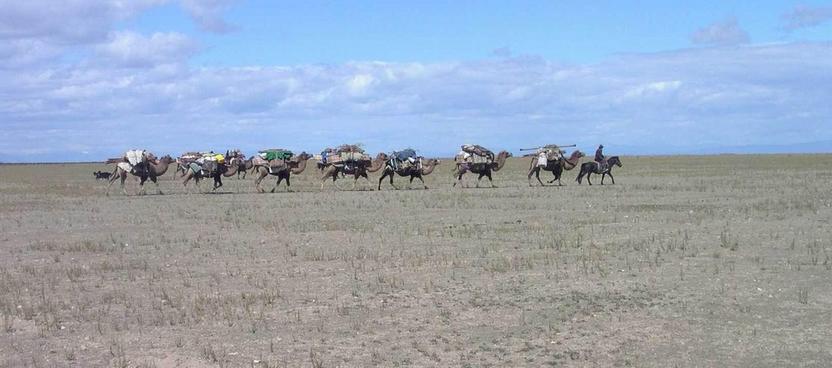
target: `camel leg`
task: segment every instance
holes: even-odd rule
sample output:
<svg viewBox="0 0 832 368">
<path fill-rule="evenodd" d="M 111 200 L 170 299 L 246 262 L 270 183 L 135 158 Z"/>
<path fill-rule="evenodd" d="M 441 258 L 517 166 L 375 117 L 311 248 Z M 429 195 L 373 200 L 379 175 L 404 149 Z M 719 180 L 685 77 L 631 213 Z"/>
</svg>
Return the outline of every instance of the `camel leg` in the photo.
<svg viewBox="0 0 832 368">
<path fill-rule="evenodd" d="M 113 183 L 120 177 L 120 173 L 118 169 L 117 168 L 117 172 L 112 175 L 111 176 L 108 180 L 108 184 L 106 189 L 105 190 L 105 195 L 109 196 L 109 191 Z"/>
<path fill-rule="evenodd" d="M 542 181 L 541 183 L 540 181 L 539 174 L 539 169 L 535 167 L 532 167 L 529 171 L 527 175 L 528 183 L 529 187 L 533 187 L 532 180 L 531 182 L 532 175 L 537 174 L 536 176 L 542 187 L 543 185 Z"/>
<path fill-rule="evenodd" d="M 148 177 L 144 176 L 140 178 L 139 189 L 138 195 L 144 195 L 146 194 L 144 185 Z"/>
<path fill-rule="evenodd" d="M 260 193 L 264 193 L 265 192 L 260 185 L 262 181 L 267 174 L 259 170 L 258 171 L 259 176 L 255 178 L 255 185 L 256 191 Z"/>
<path fill-rule="evenodd" d="M 271 191 L 271 193 L 274 193 L 282 181 L 283 181 L 284 177 L 279 175 L 276 181 L 276 183 L 274 187 Z"/>
<path fill-rule="evenodd" d="M 497 188 L 493 183 L 493 181 L 492 176 L 490 170 L 486 175 L 492 188 Z"/>
<path fill-rule="evenodd" d="M 327 179 L 329 178 L 327 173 L 325 173 L 323 177 L 321 179 L 321 191 L 325 190 L 324 189 L 324 185 Z M 334 183 L 337 178 L 337 173 L 334 173 L 331 178 L 334 186 Z"/>
<path fill-rule="evenodd" d="M 543 182 L 541 180 L 539 176 L 540 174 L 541 169 L 539 167 L 535 172 L 536 179 L 537 179 L 541 186 L 545 186 Z"/>
<path fill-rule="evenodd" d="M 290 180 L 291 176 L 291 173 L 287 173 L 286 178 L 285 177 L 287 188 L 287 192 L 292 192 Z"/>
<path fill-rule="evenodd" d="M 153 183 L 154 183 L 158 195 L 162 195 L 163 193 L 161 190 L 157 180 L 157 176 L 153 176 L 150 178 Z"/>
<path fill-rule="evenodd" d="M 393 185 L 393 180 L 392 175 L 388 175 L 388 171 L 386 170 L 385 170 L 379 179 L 378 183 L 377 190 L 381 190 L 381 184 L 386 177 L 390 176 L 390 184 Z"/>
<path fill-rule="evenodd" d="M 333 184 L 333 186 L 337 178 L 338 173 L 337 171 L 331 172 L 333 171 L 326 171 L 325 168 L 322 168 L 323 176 L 322 174 L 321 181 L 321 191 L 323 191 L 326 180 L 331 177 Z"/>
<path fill-rule="evenodd" d="M 416 176 L 416 178 L 417 178 L 421 181 L 423 186 L 425 190 L 429 189 L 425 182 L 424 181 L 423 177 L 420 175 Z M 411 184 L 412 182 L 414 178 L 415 177 L 411 176 Z"/>
<path fill-rule="evenodd" d="M 120 180 L 120 185 L 122 192 L 125 196 L 129 195 L 126 190 L 125 184 L 127 177 L 127 172 L 125 171 L 126 172 L 122 173 Z"/>
<path fill-rule="evenodd" d="M 186 176 L 184 180 L 183 181 L 183 187 L 187 189 L 187 183 L 190 179 L 189 175 L 187 178 Z"/>
<path fill-rule="evenodd" d="M 460 187 L 464 186 L 460 183 L 462 183 L 462 178 L 464 174 L 464 172 L 460 171 L 458 175 L 457 180 L 454 184 L 453 187 L 456 187 L 457 184 L 460 184 Z"/>
<path fill-rule="evenodd" d="M 397 190 L 399 190 L 399 188 L 395 186 L 394 181 L 394 177 L 396 174 L 392 172 L 390 173 L 389 174 L 389 182 L 392 187 Z"/>
<path fill-rule="evenodd" d="M 118 169 L 116 169 L 116 173 L 112 174 L 108 180 L 108 184 L 105 190 L 105 195 L 108 196 L 109 196 L 109 191 L 111 186 L 114 182 L 116 179 L 116 174 L 118 173 Z"/>
<path fill-rule="evenodd" d="M 372 191 L 372 183 L 371 183 L 367 172 L 363 172 L 361 175 L 367 182 L 366 187 L 369 188 L 370 191 Z"/>
</svg>

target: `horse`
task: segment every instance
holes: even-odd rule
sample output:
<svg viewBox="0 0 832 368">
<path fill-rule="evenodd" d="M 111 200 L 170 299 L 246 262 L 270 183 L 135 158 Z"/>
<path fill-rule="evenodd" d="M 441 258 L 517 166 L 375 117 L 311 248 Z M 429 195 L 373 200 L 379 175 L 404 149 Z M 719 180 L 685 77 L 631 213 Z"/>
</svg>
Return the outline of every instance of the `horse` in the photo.
<svg viewBox="0 0 832 368">
<path fill-rule="evenodd" d="M 604 185 L 604 178 L 608 175 L 611 179 L 613 184 L 615 184 L 614 178 L 611 171 L 614 166 L 622 167 L 621 159 L 617 156 L 612 156 L 606 159 L 607 163 L 606 167 L 602 172 L 598 162 L 586 162 L 581 165 L 581 169 L 576 179 L 576 180 L 580 185 L 582 181 L 582 178 L 586 175 L 587 182 L 592 185 L 590 178 L 592 174 L 602 174 L 601 185 Z"/>
</svg>

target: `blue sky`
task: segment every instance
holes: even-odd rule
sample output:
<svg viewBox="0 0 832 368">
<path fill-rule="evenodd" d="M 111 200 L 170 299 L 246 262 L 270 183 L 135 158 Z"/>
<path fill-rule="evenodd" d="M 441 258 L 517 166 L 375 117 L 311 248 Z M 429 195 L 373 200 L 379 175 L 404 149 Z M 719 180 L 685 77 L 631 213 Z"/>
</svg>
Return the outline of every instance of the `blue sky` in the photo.
<svg viewBox="0 0 832 368">
<path fill-rule="evenodd" d="M 200 0 L 71 1 L 0 1 L 0 79 L 0 121 L 6 133 L 0 138 L 0 161 L 98 160 L 137 146 L 172 155 L 189 150 L 240 148 L 248 152 L 275 145 L 310 151 L 347 142 L 362 142 L 369 150 L 390 150 L 411 146 L 429 154 L 450 155 L 460 143 L 473 142 L 508 150 L 548 143 L 577 144 L 586 151 L 603 142 L 613 153 L 676 153 L 832 151 L 832 109 L 827 101 L 832 93 L 832 3 L 783 1 L 644 2 L 522 1 L 456 1 L 304 2 Z"/>
</svg>

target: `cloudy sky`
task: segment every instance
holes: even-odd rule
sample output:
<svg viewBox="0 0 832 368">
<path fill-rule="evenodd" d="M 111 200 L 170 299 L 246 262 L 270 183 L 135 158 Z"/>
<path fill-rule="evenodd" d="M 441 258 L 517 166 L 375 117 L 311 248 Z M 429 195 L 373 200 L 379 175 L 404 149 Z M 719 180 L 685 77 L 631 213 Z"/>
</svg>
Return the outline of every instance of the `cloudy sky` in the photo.
<svg viewBox="0 0 832 368">
<path fill-rule="evenodd" d="M 429 154 L 448 155 L 466 141 L 509 150 L 549 143 L 576 144 L 586 151 L 603 142 L 609 153 L 832 152 L 832 3 L 783 1 L 645 2 L 527 1 L 364 1 L 98 0 L 0 0 L 0 161 L 102 160 L 134 147 L 147 148 L 159 154 L 196 150 L 240 148 L 249 153 L 259 148 L 280 147 L 311 151 L 346 142 L 360 142 L 372 151 L 413 147 Z"/>
</svg>

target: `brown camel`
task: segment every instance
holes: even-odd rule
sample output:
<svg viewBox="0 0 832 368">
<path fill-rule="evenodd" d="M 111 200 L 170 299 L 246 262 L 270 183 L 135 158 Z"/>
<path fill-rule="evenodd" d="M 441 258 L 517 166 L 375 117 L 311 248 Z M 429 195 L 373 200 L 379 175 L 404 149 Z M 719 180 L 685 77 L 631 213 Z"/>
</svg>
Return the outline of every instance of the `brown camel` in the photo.
<svg viewBox="0 0 832 368">
<path fill-rule="evenodd" d="M 204 175 L 202 171 L 196 172 L 187 167 L 184 175 L 183 186 L 188 193 L 187 186 L 188 182 L 193 179 L 196 187 L 200 192 L 199 185 L 200 181 L 204 178 L 213 178 L 214 182 L 212 192 L 223 186 L 221 177 L 231 177 L 236 175 L 239 165 L 237 162 L 239 158 L 234 158 L 226 165 L 217 165 L 220 172 Z"/>
<path fill-rule="evenodd" d="M 326 180 L 331 178 L 333 183 L 338 179 L 339 175 L 352 175 L 354 179 L 352 190 L 356 188 L 357 182 L 359 177 L 364 177 L 369 183 L 368 173 L 373 173 L 383 168 L 389 157 L 384 153 L 379 153 L 369 164 L 365 161 L 356 162 L 348 165 L 340 162 L 335 164 L 329 163 L 324 169 L 321 179 L 321 190 L 323 190 Z"/>
<path fill-rule="evenodd" d="M 397 191 L 399 189 L 393 182 L 394 177 L 397 175 L 404 177 L 411 177 L 408 186 L 409 189 L 414 179 L 418 178 L 422 182 L 424 189 L 428 189 L 422 177 L 432 173 L 436 166 L 440 164 L 440 161 L 436 159 L 428 159 L 421 163 L 421 167 L 418 168 L 412 165 L 405 168 L 399 166 L 398 169 L 394 169 L 389 159 L 386 163 L 382 175 L 379 179 L 378 190 L 380 190 L 382 181 L 387 177 L 389 178 L 390 185 L 394 187 Z"/>
<path fill-rule="evenodd" d="M 453 175 L 457 177 L 457 181 L 453 185 L 453 187 L 461 183 L 463 175 L 467 172 L 470 172 L 479 175 L 476 186 L 478 189 L 480 181 L 483 177 L 487 177 L 491 186 L 495 188 L 492 178 L 492 172 L 496 172 L 502 169 L 506 162 L 507 158 L 512 157 L 512 154 L 506 151 L 501 151 L 496 157 L 494 161 L 487 163 L 473 163 L 456 161 L 456 168 Z"/>
<path fill-rule="evenodd" d="M 117 178 L 120 178 L 120 186 L 124 195 L 128 195 L 128 194 L 125 188 L 125 181 L 128 174 L 141 178 L 139 185 L 140 188 L 137 194 L 141 195 L 145 194 L 144 184 L 149 179 L 156 185 L 157 193 L 159 194 L 163 194 L 159 187 L 157 180 L 157 177 L 164 175 L 170 166 L 170 164 L 176 161 L 168 155 L 166 155 L 155 162 L 147 162 L 148 170 L 138 174 L 127 171 L 117 165 L 110 178 L 105 193 L 108 196 L 110 188 Z"/>
<path fill-rule="evenodd" d="M 580 150 L 577 150 L 572 153 L 568 159 L 548 160 L 547 166 L 543 167 L 537 166 L 537 157 L 533 155 L 528 174 L 529 186 L 533 185 L 531 180 L 533 173 L 542 186 L 545 186 L 539 177 L 541 170 L 545 171 L 549 171 L 553 173 L 554 177 L 555 178 L 547 183 L 553 183 L 554 181 L 558 181 L 558 186 L 562 186 L 561 177 L 564 170 L 572 170 L 577 166 L 581 158 L 585 156 Z"/>
<path fill-rule="evenodd" d="M 314 156 L 303 152 L 287 161 L 287 165 L 283 169 L 276 171 L 270 171 L 268 167 L 261 165 L 254 166 L 254 171 L 258 173 L 258 177 L 255 178 L 255 186 L 257 191 L 261 193 L 265 192 L 260 185 L 265 178 L 270 175 L 277 176 L 277 180 L 275 185 L 270 192 L 274 193 L 281 182 L 286 179 L 287 191 L 291 191 L 290 185 L 290 179 L 291 175 L 299 175 L 305 170 L 308 160 Z"/>
</svg>

